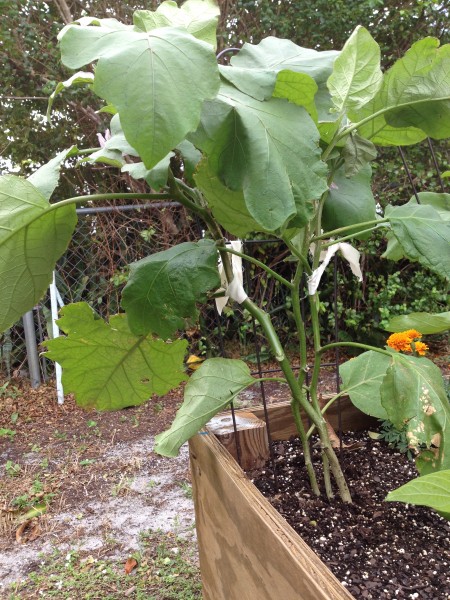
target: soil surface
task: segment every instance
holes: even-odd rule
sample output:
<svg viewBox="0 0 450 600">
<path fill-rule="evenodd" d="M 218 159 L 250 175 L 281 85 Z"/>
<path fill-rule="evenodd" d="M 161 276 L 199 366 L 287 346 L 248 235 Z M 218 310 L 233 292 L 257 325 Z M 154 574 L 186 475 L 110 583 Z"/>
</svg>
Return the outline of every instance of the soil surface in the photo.
<svg viewBox="0 0 450 600">
<path fill-rule="evenodd" d="M 289 523 L 316 552 L 354 597 L 382 600 L 403 599 L 450 600 L 450 523 L 430 509 L 393 502 L 384 502 L 387 493 L 417 476 L 414 463 L 382 442 L 373 440 L 365 433 L 344 435 L 343 442 L 350 447 L 342 449 L 341 461 L 353 498 L 351 505 L 335 500 L 331 503 L 314 496 L 305 482 L 307 477 L 299 441 L 274 442 L 276 487 L 274 483 L 274 469 L 268 467 L 253 478 L 254 483 Z M 316 446 L 314 456 L 319 476 L 320 453 Z"/>
<path fill-rule="evenodd" d="M 188 452 L 186 444 L 177 459 L 167 459 L 152 453 L 154 435 L 164 430 L 171 422 L 182 398 L 181 389 L 141 406 L 111 413 L 87 412 L 78 407 L 71 396 L 67 396 L 63 405 L 57 405 L 55 387 L 48 385 L 35 390 L 22 381 L 11 381 L 0 398 L 0 462 L 0 597 L 11 582 L 22 580 L 54 553 L 74 551 L 92 560 L 112 557 L 124 562 L 139 546 L 140 536 L 146 531 L 163 531 L 186 537 L 195 545 L 194 515 L 188 463 Z M 46 505 L 45 514 L 27 520 L 25 516 L 31 507 Z M 25 518 L 28 524 L 23 531 L 19 527 Z"/>
</svg>

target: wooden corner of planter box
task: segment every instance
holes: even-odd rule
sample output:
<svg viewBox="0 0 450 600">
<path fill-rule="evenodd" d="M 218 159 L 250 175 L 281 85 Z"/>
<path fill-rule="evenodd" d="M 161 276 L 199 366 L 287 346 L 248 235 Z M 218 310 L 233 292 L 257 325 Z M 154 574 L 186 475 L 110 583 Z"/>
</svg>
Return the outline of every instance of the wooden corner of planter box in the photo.
<svg viewBox="0 0 450 600">
<path fill-rule="evenodd" d="M 211 432 L 203 431 L 189 441 L 191 467 L 204 600 L 272 600 L 279 597 L 285 600 L 350 600 L 354 598 L 338 580 L 312 550 L 258 491 L 228 451 Z M 275 437 L 276 430 L 283 436 L 290 437 L 290 402 L 270 407 L 270 430 L 273 439 L 288 439 Z M 351 417 L 345 421 L 354 422 L 361 428 L 363 418 L 350 407 Z M 260 416 L 260 408 L 250 410 L 255 416 Z"/>
</svg>

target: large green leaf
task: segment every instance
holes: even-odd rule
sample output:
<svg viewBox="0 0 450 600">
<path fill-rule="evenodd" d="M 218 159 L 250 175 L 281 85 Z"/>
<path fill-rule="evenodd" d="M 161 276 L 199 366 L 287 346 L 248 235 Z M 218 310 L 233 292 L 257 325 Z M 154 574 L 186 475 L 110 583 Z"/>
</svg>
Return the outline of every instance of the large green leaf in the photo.
<svg viewBox="0 0 450 600">
<path fill-rule="evenodd" d="M 365 165 L 376 158 L 377 154 L 376 148 L 372 142 L 363 138 L 355 133 L 353 132 L 347 136 L 346 142 L 342 152 L 342 156 L 344 159 L 344 168 L 346 177 L 350 178 L 355 176 L 362 170 Z"/>
<path fill-rule="evenodd" d="M 376 219 L 376 204 L 373 195 L 370 183 L 371 179 L 371 168 L 367 163 L 356 175 L 351 178 L 346 177 L 345 172 L 345 168 L 341 167 L 336 173 L 328 195 L 324 204 L 322 224 L 324 231 L 330 231 L 337 228 L 372 220 Z M 354 233 L 356 238 L 363 238 L 368 236 L 369 234 L 358 235 L 358 228 L 361 232 L 361 227 L 348 231 L 346 234 Z"/>
<path fill-rule="evenodd" d="M 433 206 L 420 204 L 411 201 L 401 206 L 388 206 L 384 214 L 389 220 L 394 234 L 407 257 L 414 261 L 418 261 L 423 265 L 443 276 L 450 277 L 450 222 L 443 219 L 440 213 Z"/>
<path fill-rule="evenodd" d="M 206 103 L 202 117 L 202 127 L 192 139 L 209 157 L 210 168 L 229 189 L 236 191 L 242 190 L 248 211 L 261 227 L 269 231 L 277 230 L 296 214 L 305 212 L 307 203 L 320 197 L 327 188 L 326 179 L 326 165 L 320 160 L 319 137 L 317 129 L 305 109 L 274 97 L 264 103 L 244 94 L 229 84 L 223 83 L 216 101 Z"/>
<path fill-rule="evenodd" d="M 221 77 L 226 80 L 242 92 L 257 100 L 261 101 L 269 99 L 273 93 L 277 75 L 276 71 L 259 69 L 248 69 L 230 66 L 225 66 L 219 65 Z"/>
<path fill-rule="evenodd" d="M 295 104 L 305 107 L 305 108 L 316 123 L 318 120 L 318 115 L 316 106 L 314 100 L 316 94 L 318 90 L 317 84 L 313 78 L 305 73 L 299 73 L 288 70 L 283 70 L 278 72 L 275 87 L 273 93 L 273 97 L 284 98 Z"/>
<path fill-rule="evenodd" d="M 380 398 L 380 386 L 392 361 L 389 356 L 380 353 L 375 351 L 369 351 L 340 365 L 339 371 L 343 382 L 343 391 L 348 393 L 353 404 L 363 412 L 369 415 L 382 419 L 387 419 L 386 409 L 382 406 Z"/>
<path fill-rule="evenodd" d="M 234 191 L 227 188 L 211 170 L 209 166 L 208 161 L 204 159 L 200 164 L 194 177 L 195 182 L 207 201 L 208 205 L 217 221 L 230 233 L 240 238 L 244 238 L 251 233 L 264 230 L 253 218 L 247 209 L 242 191 Z"/>
<path fill-rule="evenodd" d="M 401 332 L 410 329 L 414 329 L 425 335 L 432 334 L 442 333 L 450 329 L 450 312 L 446 312 L 433 314 L 424 312 L 418 312 L 397 316 L 391 318 L 386 329 L 390 332 Z"/>
<path fill-rule="evenodd" d="M 168 171 L 171 159 L 174 155 L 173 151 L 169 153 L 151 169 L 146 169 L 144 163 L 140 162 L 124 164 L 121 169 L 122 172 L 128 172 L 135 180 L 144 179 L 153 189 L 158 190 L 166 185 L 168 177 Z"/>
<path fill-rule="evenodd" d="M 231 59 L 231 66 L 246 69 L 269 70 L 277 73 L 283 70 L 288 70 L 300 73 L 305 73 L 314 79 L 318 87 L 315 101 L 320 121 L 333 121 L 338 117 L 329 113 L 332 106 L 329 92 L 326 83 L 328 78 L 331 74 L 334 62 L 339 53 L 338 51 L 318 51 L 298 46 L 289 40 L 272 37 L 267 37 L 257 45 L 245 44 L 237 55 Z"/>
<path fill-rule="evenodd" d="M 185 388 L 184 401 L 169 429 L 155 438 L 155 452 L 170 457 L 176 456 L 181 445 L 200 430 L 210 419 L 229 404 L 237 395 L 241 391 L 256 381 L 250 374 L 248 366 L 241 360 L 218 358 L 214 358 L 205 361 L 199 369 L 193 374 Z"/>
<path fill-rule="evenodd" d="M 149 256 L 132 264 L 128 282 L 123 291 L 122 304 L 127 313 L 130 328 L 136 335 L 143 335 L 152 332 L 166 340 L 177 330 L 185 327 L 187 319 L 196 319 L 199 314 L 195 303 L 206 301 L 206 291 L 220 288 L 220 279 L 217 265 L 218 257 L 215 243 L 210 240 L 201 240 L 197 242 L 185 242 L 169 249 Z"/>
<path fill-rule="evenodd" d="M 58 325 L 68 335 L 45 342 L 48 349 L 47 356 L 61 364 L 63 368 L 63 386 L 67 393 L 75 393 L 77 402 L 80 406 L 102 410 L 115 410 L 144 403 L 153 394 L 163 395 L 187 378 L 183 370 L 183 360 L 187 345 L 186 340 L 179 340 L 169 343 L 147 336 L 136 337 L 128 327 L 126 315 L 122 314 L 111 317 L 108 324 L 98 317 L 85 302 L 65 306 L 61 311 L 62 316 L 58 321 Z"/>
<path fill-rule="evenodd" d="M 194 173 L 202 157 L 201 153 L 192 143 L 187 140 L 183 140 L 176 148 L 176 151 L 180 153 L 183 160 L 184 171 L 183 173 L 186 180 L 190 185 L 194 186 Z"/>
<path fill-rule="evenodd" d="M 137 150 L 147 168 L 152 168 L 192 131 L 198 126 L 203 100 L 215 97 L 219 86 L 218 69 L 213 49 L 210 44 L 200 41 L 184 30 L 171 27 L 163 27 L 146 32 L 129 29 L 111 29 L 95 25 L 73 25 L 65 28 L 60 39 L 63 63 L 70 68 L 77 68 L 98 59 L 93 88 L 96 93 L 117 108 L 125 136 L 131 146 Z"/>
<path fill-rule="evenodd" d="M 446 519 L 450 519 L 450 469 L 448 469 L 428 474 L 415 479 L 409 482 L 389 493 L 385 499 L 387 501 L 397 501 L 415 505 L 427 506 L 437 511 Z"/>
<path fill-rule="evenodd" d="M 380 388 L 381 401 L 391 422 L 399 429 L 407 423 L 407 435 L 410 446 L 420 450 L 424 444 L 429 449 L 435 442 L 435 435 L 439 437 L 438 448 L 433 452 L 426 451 L 427 460 L 418 460 L 417 465 L 420 472 L 424 474 L 432 471 L 450 467 L 450 405 L 446 396 L 441 370 L 431 361 L 423 357 L 408 356 L 395 352 L 393 356 L 393 363 L 388 369 L 385 377 Z"/>
<path fill-rule="evenodd" d="M 337 111 L 342 112 L 348 109 L 356 110 L 360 108 L 375 96 L 381 84 L 382 76 L 380 65 L 380 48 L 367 30 L 363 26 L 358 26 L 347 41 L 341 53 L 336 59 L 333 66 L 333 71 L 327 82 L 328 88 Z"/>
<path fill-rule="evenodd" d="M 371 139 L 374 143 L 382 145 L 404 145 L 416 143 L 428 136 L 438 139 L 442 139 L 450 136 L 450 45 L 439 47 L 439 40 L 429 37 L 415 43 L 402 58 L 398 60 L 384 76 L 381 87 L 375 97 L 359 110 L 349 112 L 352 122 L 368 121 L 358 126 L 358 132 L 364 137 Z"/>
<path fill-rule="evenodd" d="M 156 11 L 143 10 L 139 10 L 134 13 L 133 18 L 134 23 L 137 28 L 143 31 L 150 31 L 156 28 L 169 26 L 182 28 L 186 30 L 195 37 L 209 43 L 215 48 L 216 46 L 216 31 L 220 10 L 217 4 L 214 0 L 188 0 L 178 7 L 176 2 L 167 0 L 159 5 Z"/>
<path fill-rule="evenodd" d="M 429 192 L 418 192 L 419 203 L 422 205 L 432 206 L 439 214 L 444 221 L 450 221 L 450 194 Z M 381 257 L 396 261 L 401 260 L 406 255 L 399 241 L 391 231 L 388 235 L 388 244 L 385 252 Z M 416 198 L 414 195 L 409 201 L 409 205 L 417 205 L 418 203 Z"/>
<path fill-rule="evenodd" d="M 56 208 L 49 203 L 45 196 L 28 181 L 12 175 L 0 177 L 0 278 L 1 282 L 0 293 L 0 331 L 4 331 L 35 305 L 42 297 L 52 279 L 52 273 L 56 262 L 66 249 L 77 221 L 74 204 Z M 52 183 L 45 187 L 48 194 Z"/>
<path fill-rule="evenodd" d="M 417 462 L 418 469 L 423 474 L 450 466 L 450 405 L 446 397 L 443 380 L 440 369 L 429 360 L 423 357 L 418 358 L 393 351 L 390 355 L 369 351 L 341 365 L 340 372 L 343 382 L 343 390 L 348 393 L 353 404 L 365 413 L 378 418 L 390 420 L 399 429 L 406 425 L 409 444 L 420 452 Z M 437 443 L 438 447 L 432 447 Z"/>
<path fill-rule="evenodd" d="M 27 179 L 48 201 L 59 182 L 61 167 L 65 160 L 70 157 L 77 154 L 77 149 L 75 145 L 70 148 L 62 151 L 47 163 L 39 168 L 30 176 Z"/>
</svg>

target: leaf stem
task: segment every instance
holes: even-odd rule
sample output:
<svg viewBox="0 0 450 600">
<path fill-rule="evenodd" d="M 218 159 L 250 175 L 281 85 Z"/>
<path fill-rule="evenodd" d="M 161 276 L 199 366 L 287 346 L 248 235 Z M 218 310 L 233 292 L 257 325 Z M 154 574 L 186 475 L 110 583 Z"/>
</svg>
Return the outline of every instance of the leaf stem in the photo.
<svg viewBox="0 0 450 600">
<path fill-rule="evenodd" d="M 383 224 L 389 222 L 389 218 L 384 218 L 380 219 L 376 219 L 346 226 L 329 231 L 319 235 L 314 236 L 311 240 L 311 242 L 315 242 L 324 239 L 330 238 L 345 232 L 356 228 Z"/>
<path fill-rule="evenodd" d="M 107 200 L 128 199 L 153 200 L 162 199 L 167 199 L 171 197 L 169 193 L 106 193 L 102 194 L 97 194 L 73 197 L 54 203 L 50 205 L 50 210 L 54 210 L 67 205 L 93 201 Z"/>
<path fill-rule="evenodd" d="M 321 347 L 319 353 L 321 354 L 327 350 L 337 347 L 342 347 L 340 346 L 349 347 L 355 347 L 363 349 L 369 351 L 369 350 L 378 352 L 385 355 L 391 357 L 393 356 L 392 352 L 376 347 L 370 345 L 354 342 L 334 342 Z"/>
<path fill-rule="evenodd" d="M 249 262 L 261 268 L 284 285 L 290 289 L 293 287 L 292 283 L 287 280 L 283 277 L 274 271 L 269 267 L 260 261 L 243 253 L 224 246 L 219 246 L 218 249 L 219 251 L 223 251 L 240 257 Z"/>
</svg>

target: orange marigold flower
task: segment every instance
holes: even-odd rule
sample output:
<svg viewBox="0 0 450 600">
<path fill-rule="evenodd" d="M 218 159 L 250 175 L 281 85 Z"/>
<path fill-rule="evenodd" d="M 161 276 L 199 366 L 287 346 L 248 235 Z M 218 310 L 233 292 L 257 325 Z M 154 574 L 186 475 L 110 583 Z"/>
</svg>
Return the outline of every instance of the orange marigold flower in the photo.
<svg viewBox="0 0 450 600">
<path fill-rule="evenodd" d="M 416 330 L 415 329 L 412 329 L 402 332 L 403 334 L 408 336 L 411 340 L 417 339 L 422 337 L 422 334 Z"/>
<path fill-rule="evenodd" d="M 429 347 L 425 343 L 418 341 L 414 343 L 415 349 L 418 354 L 422 356 L 424 356 L 427 350 L 429 350 Z"/>
<path fill-rule="evenodd" d="M 413 338 L 409 337 L 404 331 L 399 333 L 395 333 L 390 336 L 387 340 L 387 345 L 391 348 L 398 351 L 411 352 L 411 342 Z"/>
<path fill-rule="evenodd" d="M 405 331 L 392 334 L 387 340 L 387 345 L 392 348 L 398 351 L 409 352 L 413 351 L 411 344 L 413 342 L 415 350 L 418 354 L 423 356 L 428 347 L 425 343 L 418 341 L 414 341 L 420 339 L 423 335 L 415 329 L 411 329 Z"/>
</svg>

